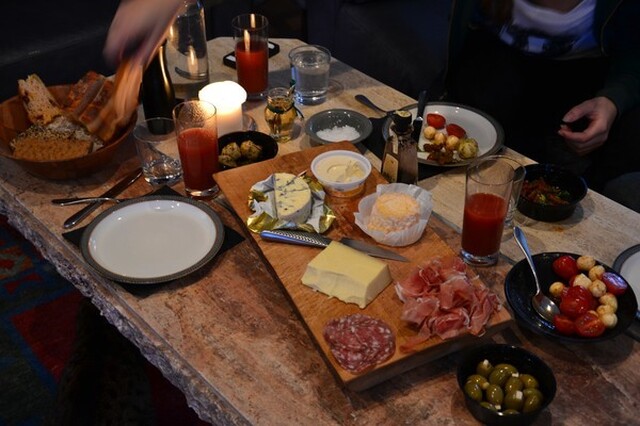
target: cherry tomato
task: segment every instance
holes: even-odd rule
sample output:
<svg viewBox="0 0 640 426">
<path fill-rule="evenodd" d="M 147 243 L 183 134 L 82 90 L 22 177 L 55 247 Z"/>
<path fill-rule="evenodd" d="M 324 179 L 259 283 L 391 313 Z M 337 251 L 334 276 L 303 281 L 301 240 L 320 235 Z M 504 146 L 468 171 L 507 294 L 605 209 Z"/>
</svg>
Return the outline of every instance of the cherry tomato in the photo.
<svg viewBox="0 0 640 426">
<path fill-rule="evenodd" d="M 562 314 L 554 315 L 553 322 L 555 327 L 558 332 L 564 335 L 572 335 L 576 333 L 576 328 L 573 320 L 570 318 Z"/>
<path fill-rule="evenodd" d="M 575 324 L 576 330 L 579 335 L 583 337 L 597 337 L 601 335 L 605 330 L 605 326 L 598 316 L 595 312 L 590 311 L 580 316 L 575 320 Z"/>
<path fill-rule="evenodd" d="M 427 123 L 428 125 L 438 129 L 445 127 L 446 120 L 442 115 L 433 113 L 428 113 L 426 117 Z"/>
<path fill-rule="evenodd" d="M 459 138 L 464 138 L 466 135 L 466 131 L 460 126 L 456 124 L 451 123 L 451 124 L 446 125 L 446 130 L 448 135 L 449 135 L 455 136 Z"/>
<path fill-rule="evenodd" d="M 555 273 L 562 278 L 566 280 L 570 280 L 571 278 L 579 274 L 579 272 L 576 261 L 572 256 L 568 255 L 563 255 L 556 259 L 552 264 L 552 268 Z"/>
<path fill-rule="evenodd" d="M 580 296 L 570 293 L 571 289 L 576 288 L 583 288 L 581 287 L 571 287 L 567 293 L 560 302 L 560 312 L 561 312 L 568 317 L 574 319 L 587 312 L 591 307 L 591 301 Z"/>
<path fill-rule="evenodd" d="M 626 292 L 628 285 L 626 281 L 621 277 L 617 274 L 612 272 L 604 272 L 601 279 L 605 283 L 608 292 L 613 294 L 617 296 L 624 294 Z"/>
</svg>

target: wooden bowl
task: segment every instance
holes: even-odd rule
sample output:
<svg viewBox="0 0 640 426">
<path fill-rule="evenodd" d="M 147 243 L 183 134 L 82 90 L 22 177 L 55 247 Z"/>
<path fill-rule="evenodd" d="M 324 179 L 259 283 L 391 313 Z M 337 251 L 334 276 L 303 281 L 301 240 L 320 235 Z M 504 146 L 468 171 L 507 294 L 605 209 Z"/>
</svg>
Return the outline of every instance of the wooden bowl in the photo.
<svg viewBox="0 0 640 426">
<path fill-rule="evenodd" d="M 129 125 L 115 136 L 113 140 L 100 149 L 85 156 L 71 159 L 55 161 L 40 161 L 23 159 L 14 157 L 9 144 L 12 139 L 31 125 L 21 100 L 18 95 L 0 104 L 0 155 L 12 160 L 29 173 L 37 177 L 49 180 L 61 180 L 74 179 L 87 176 L 100 170 L 110 162 L 120 145 L 125 141 L 132 130 L 137 120 L 137 113 L 133 116 Z M 60 103 L 66 96 L 72 85 L 49 86 L 51 93 Z"/>
</svg>

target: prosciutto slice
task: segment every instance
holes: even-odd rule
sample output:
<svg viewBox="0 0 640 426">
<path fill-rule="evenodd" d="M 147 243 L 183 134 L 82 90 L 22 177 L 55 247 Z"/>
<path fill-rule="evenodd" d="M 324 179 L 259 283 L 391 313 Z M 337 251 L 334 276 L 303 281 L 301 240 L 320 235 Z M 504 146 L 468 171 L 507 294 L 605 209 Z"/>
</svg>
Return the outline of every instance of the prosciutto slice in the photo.
<svg viewBox="0 0 640 426">
<path fill-rule="evenodd" d="M 438 257 L 427 261 L 403 280 L 396 283 L 395 288 L 397 294 L 404 303 L 401 319 L 415 326 L 418 330 L 418 336 L 407 341 L 399 350 L 409 353 L 417 345 L 435 336 L 445 339 L 449 339 L 468 333 L 478 336 L 483 334 L 487 323 L 493 313 L 501 309 L 501 305 L 496 295 L 492 292 L 467 268 L 465 263 L 457 255 L 447 257 Z"/>
</svg>

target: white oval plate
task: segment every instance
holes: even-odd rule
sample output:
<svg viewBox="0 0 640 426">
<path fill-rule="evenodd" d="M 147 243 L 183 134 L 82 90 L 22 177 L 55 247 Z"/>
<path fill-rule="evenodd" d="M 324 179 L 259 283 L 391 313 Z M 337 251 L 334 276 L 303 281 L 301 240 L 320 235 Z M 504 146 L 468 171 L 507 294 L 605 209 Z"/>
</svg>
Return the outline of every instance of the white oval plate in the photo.
<svg viewBox="0 0 640 426">
<path fill-rule="evenodd" d="M 633 289 L 640 307 L 640 244 L 638 244 L 629 248 L 621 253 L 614 262 L 613 269 L 622 275 Z M 636 318 L 640 321 L 640 309 L 636 314 Z"/>
<path fill-rule="evenodd" d="M 202 267 L 216 255 L 220 248 L 224 239 L 224 227 L 216 213 L 208 206 L 203 203 L 179 196 L 149 196 L 121 203 L 101 213 L 87 228 L 83 234 L 80 247 L 85 260 L 102 274 L 116 281 L 134 284 L 153 284 L 173 280 L 184 276 Z"/>
<path fill-rule="evenodd" d="M 504 133 L 500 124 L 494 119 L 485 113 L 473 108 L 454 103 L 440 102 L 436 103 L 428 103 L 425 109 L 423 127 L 427 127 L 426 118 L 427 113 L 436 113 L 445 117 L 447 124 L 457 124 L 464 128 L 469 138 L 473 138 L 478 142 L 479 152 L 476 158 L 445 164 L 440 164 L 432 160 L 428 160 L 428 152 L 418 151 L 418 162 L 425 164 L 442 167 L 457 167 L 469 164 L 478 158 L 493 154 L 500 150 L 504 143 Z M 383 136 L 386 141 L 390 135 L 391 117 L 383 124 Z M 410 111 L 414 120 L 417 114 L 417 105 L 413 104 L 402 109 Z M 422 131 L 418 143 L 419 149 L 428 142 Z"/>
</svg>

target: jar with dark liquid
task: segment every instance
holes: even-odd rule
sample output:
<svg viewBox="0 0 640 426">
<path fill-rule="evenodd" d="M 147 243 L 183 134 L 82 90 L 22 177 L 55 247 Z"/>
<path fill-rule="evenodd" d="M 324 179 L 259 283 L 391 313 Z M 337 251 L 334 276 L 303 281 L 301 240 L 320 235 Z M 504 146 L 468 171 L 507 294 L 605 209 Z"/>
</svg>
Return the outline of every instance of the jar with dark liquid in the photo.
<svg viewBox="0 0 640 426">
<path fill-rule="evenodd" d="M 264 112 L 265 118 L 270 130 L 270 134 L 277 142 L 285 142 L 290 140 L 294 126 L 295 121 L 297 114 L 294 103 L 293 91 L 285 87 L 277 87 L 269 90 L 267 96 L 267 105 Z"/>
</svg>

